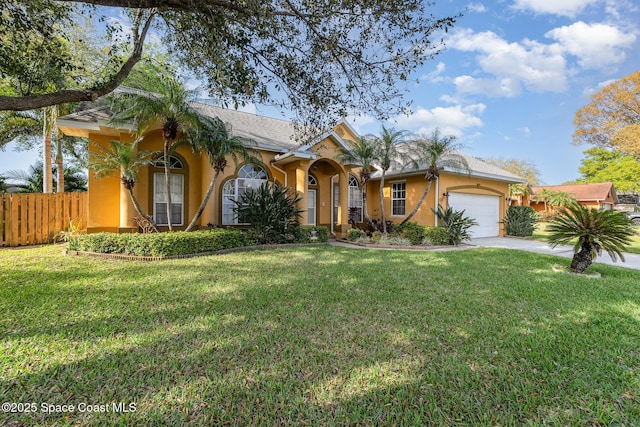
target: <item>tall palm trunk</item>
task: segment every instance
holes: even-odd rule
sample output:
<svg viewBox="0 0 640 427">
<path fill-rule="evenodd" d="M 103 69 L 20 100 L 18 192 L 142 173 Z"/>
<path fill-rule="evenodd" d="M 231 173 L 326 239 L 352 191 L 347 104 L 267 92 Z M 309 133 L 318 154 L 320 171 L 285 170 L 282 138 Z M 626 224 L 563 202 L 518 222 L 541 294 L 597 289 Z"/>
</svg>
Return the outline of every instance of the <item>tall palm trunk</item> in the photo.
<svg viewBox="0 0 640 427">
<path fill-rule="evenodd" d="M 430 190 L 433 181 L 428 179 L 426 187 L 421 197 L 413 210 L 400 224 L 400 227 L 409 221 L 410 221 L 417 212 L 423 203 Z"/>
<path fill-rule="evenodd" d="M 56 193 L 65 193 L 64 171 L 62 151 L 62 143 L 58 137 L 56 140 L 56 154 L 55 161 L 57 173 L 57 188 Z"/>
<path fill-rule="evenodd" d="M 363 201 L 363 205 L 364 217 L 368 224 L 372 224 L 372 222 L 369 214 L 367 208 L 367 196 L 366 181 L 361 188 Z"/>
<path fill-rule="evenodd" d="M 205 196 L 200 205 L 194 217 L 188 226 L 185 231 L 191 231 L 202 214 L 211 195 L 215 186 L 215 184 L 219 175 L 219 171 L 216 171 L 210 183 L 207 191 Z"/>
<path fill-rule="evenodd" d="M 47 107 L 43 109 L 43 164 L 43 193 L 53 193 L 52 161 L 52 150 L 51 139 L 53 131 L 53 111 L 55 107 Z"/>
<path fill-rule="evenodd" d="M 380 184 L 380 201 L 381 217 L 383 234 L 387 234 L 386 216 L 385 212 L 384 203 L 384 184 L 385 180 L 386 170 L 383 169 Z"/>
<path fill-rule="evenodd" d="M 169 231 L 173 231 L 172 225 L 171 210 L 171 206 L 172 202 L 171 198 L 170 175 L 169 151 L 170 143 L 170 139 L 165 139 L 164 150 L 164 170 L 166 191 L 167 207 L 167 218 L 168 227 Z"/>
<path fill-rule="evenodd" d="M 138 214 L 144 218 L 150 223 L 156 233 L 159 231 L 152 217 L 145 213 L 142 209 L 137 199 L 134 195 L 133 190 L 130 186 L 125 185 L 125 187 L 128 191 L 131 199 Z"/>
</svg>

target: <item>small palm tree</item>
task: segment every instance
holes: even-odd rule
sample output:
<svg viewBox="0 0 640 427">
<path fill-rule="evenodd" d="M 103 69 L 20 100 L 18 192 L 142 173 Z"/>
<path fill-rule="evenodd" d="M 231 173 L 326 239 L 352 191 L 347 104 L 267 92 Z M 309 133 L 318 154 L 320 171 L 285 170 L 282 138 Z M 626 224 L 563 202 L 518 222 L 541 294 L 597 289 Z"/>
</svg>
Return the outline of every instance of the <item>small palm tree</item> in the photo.
<svg viewBox="0 0 640 427">
<path fill-rule="evenodd" d="M 210 165 L 214 170 L 214 174 L 210 183 L 207 191 L 196 213 L 186 229 L 186 231 L 191 231 L 202 214 L 211 195 L 220 174 L 223 173 L 228 163 L 228 158 L 232 159 L 236 164 L 240 158 L 247 162 L 257 162 L 258 153 L 254 150 L 246 147 L 244 141 L 238 137 L 232 137 L 229 130 L 219 118 L 209 118 L 203 117 L 200 123 L 200 127 L 192 130 L 187 135 L 192 145 L 193 150 L 198 153 L 203 153 L 207 155 Z"/>
<path fill-rule="evenodd" d="M 406 160 L 406 155 L 400 151 L 399 147 L 401 143 L 405 142 L 405 138 L 408 132 L 403 130 L 397 132 L 392 128 L 388 129 L 383 126 L 381 135 L 374 137 L 374 143 L 376 155 L 375 159 L 381 170 L 380 195 L 380 201 L 381 217 L 383 230 L 383 234 L 387 234 L 386 216 L 384 206 L 384 186 L 386 173 L 390 168 L 392 164 L 396 163 L 403 168 Z"/>
<path fill-rule="evenodd" d="M 572 193 L 561 191 L 553 191 L 549 193 L 548 200 L 548 204 L 553 207 L 557 209 L 571 206 L 577 203 L 576 196 Z"/>
<path fill-rule="evenodd" d="M 116 123 L 134 120 L 138 127 L 137 133 L 139 137 L 152 126 L 161 121 L 164 141 L 163 153 L 168 221 L 168 229 L 172 232 L 171 207 L 170 166 L 169 159 L 171 152 L 175 150 L 179 132 L 186 132 L 198 126 L 201 118 L 199 114 L 189 102 L 195 98 L 195 92 L 186 89 L 184 84 L 168 71 L 154 66 L 155 72 L 148 72 L 132 73 L 127 81 L 127 88 L 121 88 L 114 98 L 112 108 L 115 114 L 111 121 Z"/>
<path fill-rule="evenodd" d="M 351 149 L 340 148 L 336 159 L 344 164 L 349 163 L 355 164 L 361 167 L 359 174 L 359 184 L 363 199 L 363 209 L 365 218 L 370 225 L 372 222 L 367 209 L 367 201 L 366 186 L 371 176 L 371 171 L 376 154 L 375 147 L 370 138 L 364 137 L 360 137 L 355 141 L 346 141 L 351 145 Z"/>
<path fill-rule="evenodd" d="M 553 219 L 547 229 L 551 234 L 548 241 L 552 247 L 562 244 L 574 244 L 574 254 L 570 268 L 571 272 L 582 273 L 590 266 L 594 259 L 605 250 L 615 262 L 618 256 L 623 262 L 625 246 L 631 243 L 631 238 L 635 235 L 631 222 L 624 213 L 611 210 L 599 210 L 576 204 L 562 209 L 559 215 Z"/>
<path fill-rule="evenodd" d="M 146 219 L 151 225 L 154 231 L 158 233 L 158 229 L 152 217 L 145 213 L 134 195 L 133 190 L 137 182 L 139 169 L 152 163 L 155 152 L 147 151 L 138 151 L 139 138 L 132 143 L 127 143 L 114 140 L 110 141 L 109 146 L 106 147 L 96 144 L 99 153 L 91 153 L 89 160 L 89 168 L 93 169 L 98 179 L 109 175 L 113 173 L 119 173 L 121 182 L 127 190 L 135 208 L 139 215 Z"/>
<path fill-rule="evenodd" d="M 430 138 L 422 138 L 409 142 L 410 156 L 410 163 L 416 168 L 423 166 L 427 166 L 425 177 L 427 184 L 423 193 L 412 212 L 401 222 L 401 226 L 410 221 L 420 208 L 429 192 L 433 182 L 439 180 L 439 172 L 446 166 L 466 171 L 469 170 L 468 164 L 465 158 L 456 151 L 462 146 L 455 144 L 456 137 L 452 136 L 448 136 L 442 137 L 438 129 L 435 129 Z"/>
</svg>

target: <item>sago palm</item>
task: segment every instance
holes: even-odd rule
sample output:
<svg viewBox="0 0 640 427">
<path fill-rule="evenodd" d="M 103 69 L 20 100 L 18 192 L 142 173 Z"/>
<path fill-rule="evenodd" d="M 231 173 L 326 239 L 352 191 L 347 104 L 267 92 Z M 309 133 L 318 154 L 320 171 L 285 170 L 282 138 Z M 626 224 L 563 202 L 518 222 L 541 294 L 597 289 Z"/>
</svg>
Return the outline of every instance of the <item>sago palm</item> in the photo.
<svg viewBox="0 0 640 427">
<path fill-rule="evenodd" d="M 623 262 L 625 246 L 631 243 L 631 239 L 634 233 L 631 221 L 621 212 L 610 210 L 599 210 L 576 204 L 562 209 L 559 214 L 551 221 L 547 229 L 550 233 L 549 242 L 552 247 L 562 244 L 574 244 L 574 254 L 569 271 L 576 273 L 582 273 L 588 268 L 596 257 L 601 254 L 604 249 L 614 261 L 619 257 Z"/>
<path fill-rule="evenodd" d="M 145 213 L 134 195 L 133 191 L 138 179 L 138 173 L 141 167 L 146 166 L 152 163 L 154 153 L 149 151 L 138 151 L 138 146 L 139 140 L 129 143 L 112 140 L 107 147 L 101 145 L 95 144 L 97 152 L 91 153 L 89 159 L 89 168 L 93 169 L 97 178 L 101 178 L 114 173 L 119 173 L 121 182 L 127 190 L 135 208 L 139 215 L 146 219 L 152 226 L 157 233 L 158 229 L 152 217 Z"/>
<path fill-rule="evenodd" d="M 120 88 L 113 100 L 112 109 L 114 113 L 113 122 L 123 122 L 135 119 L 137 126 L 137 133 L 139 137 L 151 127 L 161 121 L 164 143 L 163 152 L 168 224 L 168 229 L 172 231 L 171 206 L 170 165 L 169 160 L 170 154 L 175 148 L 179 132 L 185 132 L 197 127 L 201 117 L 190 103 L 195 97 L 195 92 L 186 89 L 184 84 L 169 72 L 156 66 L 155 73 L 150 72 L 132 73 L 126 82 L 127 88 Z"/>
<path fill-rule="evenodd" d="M 408 144 L 410 152 L 410 164 L 416 168 L 426 167 L 425 179 L 428 181 L 424 191 L 413 210 L 399 225 L 403 225 L 412 219 L 418 211 L 429 193 L 432 183 L 438 180 L 440 172 L 444 167 L 451 167 L 460 170 L 465 171 L 469 170 L 468 164 L 465 158 L 456 151 L 461 147 L 455 143 L 456 138 L 453 136 L 448 136 L 442 137 L 438 129 L 436 129 L 429 138 L 420 138 Z"/>
<path fill-rule="evenodd" d="M 194 152 L 206 155 L 210 165 L 213 169 L 214 173 L 206 193 L 196 213 L 186 229 L 186 231 L 191 231 L 202 214 L 211 195 L 220 174 L 223 173 L 230 158 L 236 165 L 239 159 L 248 162 L 256 162 L 258 153 L 254 150 L 245 146 L 245 142 L 241 139 L 230 135 L 230 131 L 222 121 L 218 118 L 210 118 L 202 117 L 199 128 L 191 130 L 187 135 Z"/>
<path fill-rule="evenodd" d="M 360 137 L 355 141 L 346 141 L 350 144 L 350 149 L 340 148 L 336 157 L 337 160 L 344 164 L 354 164 L 361 167 L 359 174 L 359 183 L 362 194 L 363 202 L 363 209 L 365 218 L 370 225 L 372 222 L 367 209 L 367 197 L 366 186 L 371 176 L 371 171 L 376 154 L 375 147 L 370 138 L 364 137 Z"/>
</svg>

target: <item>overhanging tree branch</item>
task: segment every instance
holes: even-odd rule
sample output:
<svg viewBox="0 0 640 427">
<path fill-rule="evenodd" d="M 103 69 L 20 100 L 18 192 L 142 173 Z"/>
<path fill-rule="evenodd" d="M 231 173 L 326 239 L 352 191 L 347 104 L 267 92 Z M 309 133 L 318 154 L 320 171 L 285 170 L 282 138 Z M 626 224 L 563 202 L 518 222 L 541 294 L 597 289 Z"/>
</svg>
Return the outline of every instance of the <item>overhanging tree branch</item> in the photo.
<svg viewBox="0 0 640 427">
<path fill-rule="evenodd" d="M 12 96 L 0 96 L 0 110 L 26 111 L 50 106 L 60 104 L 85 101 L 94 101 L 100 97 L 114 91 L 127 77 L 135 65 L 141 59 L 145 39 L 153 19 L 157 12 L 153 8 L 145 19 L 144 16 L 146 11 L 142 10 L 138 12 L 132 29 L 134 45 L 131 54 L 118 71 L 110 80 L 94 87 L 85 89 L 70 89 L 58 91 L 50 93 L 16 97 Z M 138 32 L 143 21 L 142 31 Z"/>
</svg>

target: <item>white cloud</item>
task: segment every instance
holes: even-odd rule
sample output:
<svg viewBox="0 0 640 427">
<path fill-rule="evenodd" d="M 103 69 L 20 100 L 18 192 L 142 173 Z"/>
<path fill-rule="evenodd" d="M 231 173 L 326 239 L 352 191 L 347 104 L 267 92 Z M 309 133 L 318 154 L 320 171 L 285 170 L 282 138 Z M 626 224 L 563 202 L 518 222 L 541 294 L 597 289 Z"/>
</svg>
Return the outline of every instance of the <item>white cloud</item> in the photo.
<svg viewBox="0 0 640 427">
<path fill-rule="evenodd" d="M 445 79 L 440 75 L 446 70 L 446 66 L 443 62 L 439 62 L 436 67 L 436 69 L 426 74 L 423 74 L 420 78 L 420 80 L 426 80 L 430 82 L 435 83 L 436 83 L 441 81 Z"/>
<path fill-rule="evenodd" d="M 347 116 L 346 120 L 359 134 L 363 134 L 363 132 L 367 132 L 362 128 L 366 129 L 368 125 L 373 124 L 377 122 L 374 117 L 366 114 L 355 116 Z"/>
<path fill-rule="evenodd" d="M 479 103 L 468 105 L 459 105 L 448 107 L 436 107 L 431 109 L 419 108 L 412 114 L 407 116 L 400 116 L 395 118 L 395 122 L 403 129 L 407 129 L 415 133 L 429 135 L 434 129 L 439 129 L 443 135 L 450 135 L 458 137 L 463 136 L 465 129 L 478 127 L 482 127 L 483 123 L 480 117 L 486 108 L 484 104 Z"/>
<path fill-rule="evenodd" d="M 523 133 L 527 136 L 530 136 L 531 132 L 530 128 L 528 127 L 521 127 L 523 128 L 518 128 L 517 130 Z"/>
<path fill-rule="evenodd" d="M 596 87 L 588 87 L 584 89 L 583 94 L 584 95 L 589 97 L 603 88 L 616 81 L 618 80 L 614 79 L 610 79 L 599 83 Z"/>
<path fill-rule="evenodd" d="M 467 5 L 467 9 L 469 12 L 482 13 L 486 12 L 487 8 L 481 3 L 469 3 L 471 4 Z"/>
<path fill-rule="evenodd" d="M 530 11 L 539 14 L 551 14 L 572 17 L 583 11 L 588 6 L 597 2 L 599 0 L 515 0 L 513 6 L 516 9 L 526 11 Z"/>
<path fill-rule="evenodd" d="M 598 23 L 589 24 L 579 21 L 571 25 L 556 28 L 546 33 L 545 36 L 557 41 L 564 51 L 578 58 L 578 63 L 584 68 L 599 69 L 606 68 L 624 61 L 626 57 L 624 50 L 632 47 L 637 35 L 630 33 L 625 33 L 618 28 L 610 25 Z"/>
<path fill-rule="evenodd" d="M 478 52 L 477 60 L 481 68 L 488 76 L 478 78 L 469 76 L 461 76 L 453 80 L 459 91 L 465 93 L 478 93 L 490 96 L 501 96 L 512 97 L 521 93 L 523 87 L 530 91 L 537 92 L 560 92 L 565 90 L 567 86 L 567 76 L 565 59 L 562 55 L 562 49 L 556 44 L 547 45 L 534 41 L 526 39 L 519 43 L 510 43 L 490 31 L 475 33 L 469 29 L 457 31 L 446 43 L 451 48 L 468 52 Z"/>
</svg>

